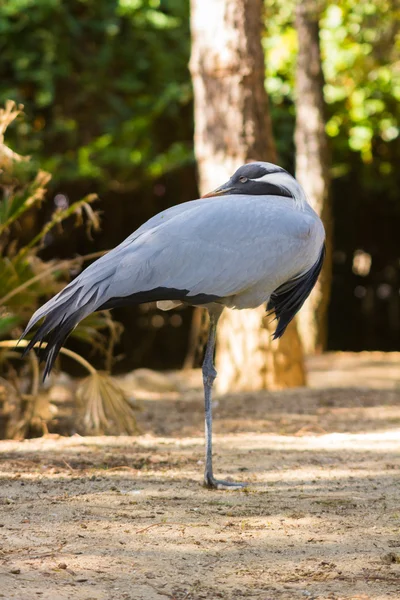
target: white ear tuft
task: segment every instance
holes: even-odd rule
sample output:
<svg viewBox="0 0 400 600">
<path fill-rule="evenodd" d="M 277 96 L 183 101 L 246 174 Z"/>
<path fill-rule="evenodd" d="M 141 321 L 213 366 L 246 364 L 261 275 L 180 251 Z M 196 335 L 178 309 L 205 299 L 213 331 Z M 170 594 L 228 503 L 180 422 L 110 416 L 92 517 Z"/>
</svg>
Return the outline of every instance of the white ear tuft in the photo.
<svg viewBox="0 0 400 600">
<path fill-rule="evenodd" d="M 295 178 L 285 171 L 277 171 L 272 173 L 266 174 L 258 178 L 252 179 L 252 181 L 259 182 L 268 182 L 276 185 L 284 189 L 292 195 L 296 205 L 298 208 L 303 209 L 307 202 L 307 198 L 304 191 Z"/>
</svg>

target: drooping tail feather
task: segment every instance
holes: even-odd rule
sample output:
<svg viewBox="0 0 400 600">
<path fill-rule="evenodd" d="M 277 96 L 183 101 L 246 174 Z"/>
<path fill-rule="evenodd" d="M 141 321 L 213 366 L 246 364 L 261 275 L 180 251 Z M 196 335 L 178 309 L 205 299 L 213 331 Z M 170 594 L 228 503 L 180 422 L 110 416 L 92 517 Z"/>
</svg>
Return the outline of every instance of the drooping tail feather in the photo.
<svg viewBox="0 0 400 600">
<path fill-rule="evenodd" d="M 108 298 L 107 294 L 116 270 L 116 264 L 119 264 L 115 257 L 118 252 L 118 247 L 90 265 L 61 291 L 47 302 L 34 313 L 21 337 L 24 338 L 35 325 L 43 318 L 45 318 L 35 333 L 25 350 L 24 355 L 32 349 L 35 345 L 39 343 L 38 354 L 40 361 L 45 361 L 44 378 L 50 373 L 59 352 L 62 346 L 77 324 L 87 316 L 98 309 Z"/>
<path fill-rule="evenodd" d="M 32 338 L 23 353 L 23 357 L 39 342 L 38 354 L 40 362 L 45 361 L 44 380 L 50 372 L 61 348 L 70 334 L 80 321 L 96 309 L 99 287 L 95 286 L 82 295 L 83 287 L 74 286 L 75 280 L 59 294 L 49 301 L 33 315 L 20 339 L 25 337 L 36 323 L 44 316 L 45 319 Z M 75 291 L 71 294 L 70 286 L 76 287 Z M 47 345 L 42 347 L 43 342 Z"/>
<path fill-rule="evenodd" d="M 288 325 L 292 320 L 300 309 L 310 294 L 315 285 L 322 268 L 324 259 L 326 252 L 325 243 L 321 250 L 318 260 L 311 269 L 302 275 L 292 280 L 285 283 L 273 292 L 267 305 L 267 310 L 270 314 L 274 314 L 278 323 L 276 330 L 273 335 L 274 340 L 282 337 Z"/>
</svg>

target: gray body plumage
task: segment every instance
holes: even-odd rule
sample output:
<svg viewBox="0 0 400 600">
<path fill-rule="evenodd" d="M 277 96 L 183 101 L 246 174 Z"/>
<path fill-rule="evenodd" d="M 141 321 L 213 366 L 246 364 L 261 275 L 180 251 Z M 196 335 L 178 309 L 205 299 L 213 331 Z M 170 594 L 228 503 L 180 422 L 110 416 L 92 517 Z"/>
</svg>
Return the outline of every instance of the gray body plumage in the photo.
<svg viewBox="0 0 400 600">
<path fill-rule="evenodd" d="M 206 458 L 204 481 L 208 487 L 223 488 L 239 485 L 215 479 L 212 466 L 212 414 L 211 391 L 216 372 L 213 363 L 217 321 L 224 307 L 239 309 L 254 308 L 266 302 L 268 312 L 275 313 L 277 324 L 274 338 L 281 336 L 310 293 L 320 273 L 324 257 L 324 228 L 318 216 L 309 205 L 301 186 L 285 170 L 270 163 L 256 162 L 240 167 L 227 183 L 201 199 L 175 206 L 154 216 L 118 246 L 91 265 L 57 295 L 35 312 L 22 336 L 44 317 L 43 322 L 30 341 L 27 352 L 37 343 L 47 342 L 39 356 L 46 361 L 45 377 L 51 369 L 62 345 L 75 326 L 92 311 L 128 304 L 155 301 L 164 310 L 182 303 L 207 306 L 210 316 L 210 329 L 203 367 L 203 377 L 205 396 Z"/>
<path fill-rule="evenodd" d="M 319 218 L 309 205 L 299 209 L 291 199 L 273 196 L 226 195 L 221 197 L 196 200 L 173 207 L 157 215 L 114 249 L 91 265 L 63 290 L 35 313 L 28 325 L 27 331 L 44 316 L 71 299 L 71 303 L 65 307 L 65 316 L 85 306 L 84 313 L 88 314 L 108 303 L 113 298 L 127 298 L 138 292 L 147 292 L 159 288 L 188 291 L 182 300 L 191 303 L 191 298 L 200 295 L 217 297 L 219 302 L 231 308 L 253 308 L 268 301 L 273 291 L 286 282 L 308 271 L 318 260 L 324 240 L 324 230 Z M 160 296 L 154 300 L 169 300 Z"/>
</svg>

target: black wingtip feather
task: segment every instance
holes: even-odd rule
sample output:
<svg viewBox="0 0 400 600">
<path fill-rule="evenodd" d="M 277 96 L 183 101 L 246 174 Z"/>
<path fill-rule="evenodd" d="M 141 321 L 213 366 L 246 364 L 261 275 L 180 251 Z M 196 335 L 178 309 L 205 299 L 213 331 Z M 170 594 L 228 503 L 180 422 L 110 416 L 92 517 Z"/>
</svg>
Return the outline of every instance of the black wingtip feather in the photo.
<svg viewBox="0 0 400 600">
<path fill-rule="evenodd" d="M 45 362 L 45 366 L 43 376 L 44 381 L 51 371 L 61 348 L 75 327 L 88 313 L 87 307 L 92 306 L 96 302 L 97 296 L 97 290 L 92 295 L 85 304 L 85 305 L 72 311 L 68 306 L 70 301 L 74 300 L 73 296 L 64 303 L 55 308 L 47 314 L 43 322 L 36 332 L 23 352 L 23 357 L 39 343 L 39 346 L 35 348 L 40 362 Z M 43 343 L 47 345 L 42 347 Z"/>
<path fill-rule="evenodd" d="M 281 338 L 287 327 L 310 294 L 316 282 L 321 271 L 326 251 L 325 244 L 321 250 L 318 260 L 312 268 L 303 275 L 285 283 L 276 289 L 272 294 L 268 303 L 267 308 L 270 314 L 274 313 L 278 324 L 273 336 L 273 340 Z"/>
<path fill-rule="evenodd" d="M 49 331 L 48 318 L 46 318 L 25 349 L 22 356 L 25 356 L 32 348 L 36 351 L 40 363 L 46 362 L 43 375 L 43 382 L 49 374 L 52 368 L 62 346 L 78 321 L 79 321 L 79 315 L 76 313 L 67 318 L 65 314 L 61 315 L 59 324 Z M 39 346 L 35 348 L 36 343 L 39 343 Z M 45 342 L 46 346 L 42 347 Z"/>
</svg>

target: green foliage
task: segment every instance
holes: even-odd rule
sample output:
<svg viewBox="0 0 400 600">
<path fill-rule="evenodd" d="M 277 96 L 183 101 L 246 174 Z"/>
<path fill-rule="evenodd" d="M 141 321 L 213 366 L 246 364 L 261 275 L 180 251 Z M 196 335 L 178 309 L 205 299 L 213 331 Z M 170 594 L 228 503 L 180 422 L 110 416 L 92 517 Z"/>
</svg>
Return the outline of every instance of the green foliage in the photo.
<svg viewBox="0 0 400 600">
<path fill-rule="evenodd" d="M 378 163 L 379 172 L 384 176 L 390 173 L 392 166 L 387 160 L 390 149 L 387 144 L 399 137 L 400 132 L 397 125 L 400 117 L 399 103 L 400 93 L 400 75 L 397 65 L 400 50 L 399 11 L 388 0 L 370 1 L 361 3 L 348 0 L 340 6 L 329 6 L 322 23 L 322 43 L 327 83 L 325 90 L 326 101 L 334 110 L 327 124 L 327 133 L 334 138 L 339 137 L 340 149 L 344 149 L 340 137 L 345 135 L 348 140 L 348 146 L 352 151 L 359 152 L 364 163 L 370 163 L 374 158 Z M 346 168 L 343 159 L 340 165 L 342 171 Z"/>
<path fill-rule="evenodd" d="M 192 158 L 191 143 L 185 139 L 187 128 L 181 126 L 180 114 L 191 99 L 190 82 L 187 67 L 189 52 L 188 0 L 12 0 L 0 4 L 0 103 L 9 98 L 24 104 L 28 117 L 27 122 L 18 122 L 11 140 L 25 154 L 34 154 L 46 170 L 52 172 L 54 182 L 86 182 L 91 187 L 123 191 L 136 188 L 147 179 L 156 177 Z"/>
<path fill-rule="evenodd" d="M 384 185 L 394 193 L 397 186 L 396 179 L 390 177 L 398 158 L 397 146 L 391 143 L 399 138 L 400 104 L 400 72 L 399 68 L 400 34 L 400 9 L 388 0 L 343 0 L 337 3 L 327 3 L 320 22 L 320 31 L 323 66 L 326 82 L 324 93 L 327 106 L 327 133 L 331 137 L 334 154 L 333 174 L 337 176 L 344 175 L 357 164 L 356 154 L 365 166 L 364 171 L 368 174 L 366 182 L 369 186 Z M 276 137 L 280 140 L 284 158 L 292 133 L 287 123 L 294 122 L 294 77 L 297 43 L 293 21 L 294 5 L 280 0 L 267 0 L 268 35 L 265 41 L 268 68 L 267 85 L 272 100 L 274 120 L 281 134 Z M 387 179 L 376 183 L 376 173 Z M 286 125 L 286 130 L 279 127 L 282 122 Z"/>
<path fill-rule="evenodd" d="M 55 294 L 65 282 L 71 267 L 82 264 L 82 258 L 72 260 L 43 262 L 37 255 L 44 237 L 54 228 L 70 217 L 75 217 L 78 226 L 83 223 L 83 212 L 86 212 L 86 223 L 98 230 L 99 226 L 98 216 L 89 206 L 97 197 L 91 195 L 63 209 L 57 208 L 48 222 L 23 245 L 16 244 L 15 227 L 21 227 L 21 220 L 28 217 L 43 201 L 50 176 L 47 172 L 40 170 L 34 162 L 10 150 L 4 143 L 4 134 L 7 128 L 18 116 L 20 112 L 12 101 L 8 101 L 4 110 L 0 110 L 0 291 L 0 338 L 8 335 L 18 326 L 25 324 L 27 320 L 43 298 Z M 113 327 L 107 314 L 96 314 L 87 319 L 76 330 L 77 337 L 98 347 L 104 346 L 106 340 L 99 330 Z"/>
<path fill-rule="evenodd" d="M 24 154 L 34 154 L 45 169 L 53 173 L 53 184 L 73 182 L 75 186 L 123 192 L 140 188 L 146 180 L 158 178 L 166 172 L 192 159 L 192 142 L 187 138 L 191 98 L 190 78 L 187 67 L 189 55 L 189 1 L 185 0 L 10 0 L 0 5 L 0 102 L 9 97 L 24 103 L 29 119 L 14 127 L 11 140 Z M 399 137 L 400 72 L 399 67 L 399 7 L 388 0 L 341 0 L 325 3 L 321 21 L 321 42 L 326 83 L 327 128 L 334 150 L 334 175 L 343 175 L 357 162 L 368 166 L 375 158 L 368 185 L 375 186 L 377 173 L 384 177 L 388 186 L 394 189 L 393 170 L 398 158 L 393 142 Z M 294 0 L 266 0 L 266 36 L 264 41 L 268 68 L 266 82 L 272 100 L 273 118 L 279 152 L 284 163 L 289 164 L 293 156 L 293 131 L 295 114 L 293 98 L 297 38 L 293 23 Z"/>
</svg>

